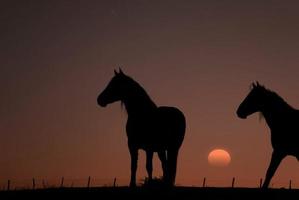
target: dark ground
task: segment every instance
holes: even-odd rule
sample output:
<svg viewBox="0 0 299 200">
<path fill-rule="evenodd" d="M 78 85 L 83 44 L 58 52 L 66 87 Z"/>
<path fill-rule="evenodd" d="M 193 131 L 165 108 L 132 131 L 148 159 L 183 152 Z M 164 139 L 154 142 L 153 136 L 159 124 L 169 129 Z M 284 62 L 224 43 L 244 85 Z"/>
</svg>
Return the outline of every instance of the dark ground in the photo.
<svg viewBox="0 0 299 200">
<path fill-rule="evenodd" d="M 0 199 L 22 199 L 26 198 L 31 199 L 79 199 L 124 199 L 128 200 L 135 199 L 152 199 L 156 200 L 161 199 L 199 199 L 208 200 L 208 199 L 215 200 L 213 199 L 222 200 L 227 199 L 231 200 L 256 199 L 260 200 L 265 199 L 269 200 L 278 199 L 299 199 L 299 189 L 270 189 L 264 190 L 256 188 L 208 188 L 190 187 L 160 188 L 138 187 L 133 189 L 126 187 L 101 187 L 97 188 L 64 188 L 42 189 L 30 190 L 8 191 L 0 191 Z"/>
</svg>

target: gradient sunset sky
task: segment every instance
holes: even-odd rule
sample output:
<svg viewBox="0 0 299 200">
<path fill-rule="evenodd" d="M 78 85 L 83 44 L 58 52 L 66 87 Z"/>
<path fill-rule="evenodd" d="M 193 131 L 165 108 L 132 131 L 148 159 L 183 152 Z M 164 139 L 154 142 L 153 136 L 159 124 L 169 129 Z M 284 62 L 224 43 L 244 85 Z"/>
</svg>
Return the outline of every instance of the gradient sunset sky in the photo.
<svg viewBox="0 0 299 200">
<path fill-rule="evenodd" d="M 186 136 L 179 155 L 177 178 L 177 184 L 186 185 L 201 185 L 203 178 L 207 176 L 207 184 L 215 186 L 229 186 L 232 178 L 236 176 L 236 186 L 255 187 L 264 176 L 269 163 L 272 150 L 269 131 L 264 120 L 259 121 L 258 113 L 244 120 L 239 119 L 235 113 L 238 106 L 248 93 L 250 83 L 257 80 L 280 95 L 293 107 L 299 108 L 299 1 L 232 1 L 201 0 L 187 1 L 180 0 L 158 1 L 145 0 L 53 1 L 27 1 L 5 1 L 1 3 L 0 14 L 1 27 L 0 42 L 0 186 L 9 179 L 21 182 L 33 178 L 55 180 L 63 176 L 67 179 L 93 177 L 101 184 L 110 184 L 116 176 L 120 184 L 128 185 L 130 174 L 130 161 L 125 130 L 126 113 L 117 102 L 103 109 L 97 105 L 96 99 L 113 75 L 113 70 L 121 65 L 124 72 L 139 82 L 158 105 L 176 106 L 184 112 L 187 122 Z M 288 186 L 288 181 L 292 178 L 294 186 L 299 187 L 299 164 L 295 157 L 287 157 L 281 164 L 272 181 L 274 187 Z M 207 158 L 210 151 L 216 148 L 223 148 L 231 154 L 232 162 L 226 167 L 214 167 L 208 164 Z M 145 176 L 145 153 L 140 151 L 138 174 L 138 181 Z M 160 164 L 155 156 L 154 176 L 161 175 Z"/>
</svg>

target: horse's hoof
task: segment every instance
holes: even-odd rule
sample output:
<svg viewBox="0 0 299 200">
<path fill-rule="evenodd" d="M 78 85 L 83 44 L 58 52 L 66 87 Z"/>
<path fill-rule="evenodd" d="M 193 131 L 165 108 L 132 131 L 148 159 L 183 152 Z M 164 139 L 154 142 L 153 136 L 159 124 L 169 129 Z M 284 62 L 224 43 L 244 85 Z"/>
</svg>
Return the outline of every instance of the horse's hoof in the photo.
<svg viewBox="0 0 299 200">
<path fill-rule="evenodd" d="M 136 187 L 136 183 L 130 183 L 129 187 L 131 188 L 135 188 Z"/>
<path fill-rule="evenodd" d="M 263 190 L 267 190 L 268 188 L 268 186 L 266 185 L 264 185 L 260 188 Z"/>
</svg>

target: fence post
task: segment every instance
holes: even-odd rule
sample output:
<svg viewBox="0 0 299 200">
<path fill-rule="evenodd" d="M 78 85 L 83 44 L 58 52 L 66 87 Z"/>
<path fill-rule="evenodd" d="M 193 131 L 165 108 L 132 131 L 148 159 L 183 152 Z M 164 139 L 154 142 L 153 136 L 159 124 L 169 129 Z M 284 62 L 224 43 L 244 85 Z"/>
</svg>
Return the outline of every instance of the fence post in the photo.
<svg viewBox="0 0 299 200">
<path fill-rule="evenodd" d="M 88 179 L 87 188 L 90 188 L 90 183 L 91 177 L 89 175 Z"/>
<path fill-rule="evenodd" d="M 206 177 L 204 177 L 202 186 L 203 188 L 206 187 Z"/>
<path fill-rule="evenodd" d="M 113 187 L 116 187 L 116 176 L 114 179 Z"/>
<path fill-rule="evenodd" d="M 64 184 L 64 177 L 62 177 L 61 182 L 60 188 L 61 187 L 62 188 Z"/>
<path fill-rule="evenodd" d="M 289 180 L 289 189 L 292 189 L 292 180 Z"/>
<path fill-rule="evenodd" d="M 10 189 L 10 180 L 8 180 L 7 185 L 7 191 L 11 190 Z"/>
<path fill-rule="evenodd" d="M 262 188 L 262 184 L 263 180 L 264 179 L 260 178 L 260 183 L 259 187 Z"/>
<path fill-rule="evenodd" d="M 235 177 L 233 177 L 232 182 L 232 188 L 234 188 L 235 181 Z"/>
<path fill-rule="evenodd" d="M 35 184 L 36 186 L 35 182 L 35 178 L 33 178 L 32 181 L 32 188 L 34 191 L 35 188 Z"/>
<path fill-rule="evenodd" d="M 43 178 L 42 182 L 43 187 L 45 190 L 46 186 L 44 179 Z"/>
</svg>

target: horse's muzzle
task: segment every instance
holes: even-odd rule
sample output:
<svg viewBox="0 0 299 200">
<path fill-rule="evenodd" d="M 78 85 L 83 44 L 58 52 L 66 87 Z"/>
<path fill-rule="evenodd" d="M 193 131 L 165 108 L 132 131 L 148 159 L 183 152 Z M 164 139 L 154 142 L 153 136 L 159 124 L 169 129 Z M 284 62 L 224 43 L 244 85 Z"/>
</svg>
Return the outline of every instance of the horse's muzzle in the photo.
<svg viewBox="0 0 299 200">
<path fill-rule="evenodd" d="M 237 116 L 242 119 L 246 119 L 247 116 L 244 114 L 240 112 L 239 113 L 239 109 L 237 112 Z"/>
<path fill-rule="evenodd" d="M 106 107 L 107 105 L 107 104 L 100 102 L 97 103 L 102 107 Z"/>
<path fill-rule="evenodd" d="M 100 105 L 102 107 L 106 107 L 107 106 L 107 102 L 106 104 L 105 102 L 100 99 L 102 98 L 98 98 L 97 101 L 98 105 Z"/>
</svg>

